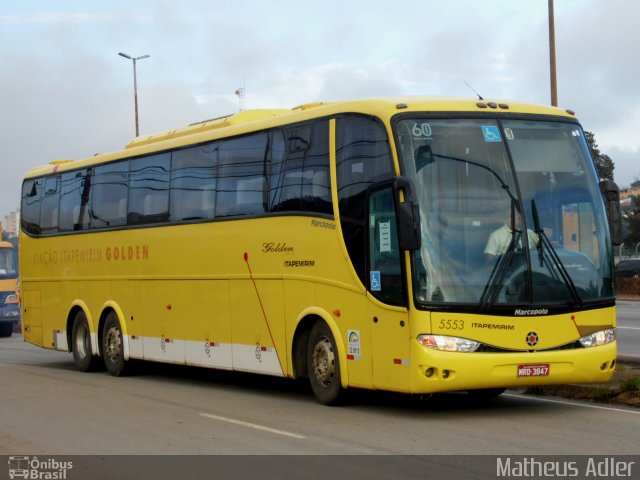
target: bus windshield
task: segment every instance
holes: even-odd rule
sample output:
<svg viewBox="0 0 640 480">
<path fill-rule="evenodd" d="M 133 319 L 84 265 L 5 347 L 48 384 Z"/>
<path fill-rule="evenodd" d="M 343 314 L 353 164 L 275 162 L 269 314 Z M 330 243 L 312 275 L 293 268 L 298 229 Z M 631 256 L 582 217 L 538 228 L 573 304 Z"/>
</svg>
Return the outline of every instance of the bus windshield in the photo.
<svg viewBox="0 0 640 480">
<path fill-rule="evenodd" d="M 17 264 L 13 249 L 12 248 L 0 247 L 0 279 L 9 279 L 16 278 L 18 273 L 17 270 Z"/>
<path fill-rule="evenodd" d="M 413 253 L 414 291 L 418 305 L 467 304 L 484 309 L 533 305 L 580 306 L 613 297 L 612 251 L 603 203 L 597 185 L 597 179 L 583 131 L 576 123 L 551 121 L 442 118 L 404 118 L 396 123 L 403 174 L 412 179 L 416 187 L 422 231 L 422 247 Z"/>
</svg>

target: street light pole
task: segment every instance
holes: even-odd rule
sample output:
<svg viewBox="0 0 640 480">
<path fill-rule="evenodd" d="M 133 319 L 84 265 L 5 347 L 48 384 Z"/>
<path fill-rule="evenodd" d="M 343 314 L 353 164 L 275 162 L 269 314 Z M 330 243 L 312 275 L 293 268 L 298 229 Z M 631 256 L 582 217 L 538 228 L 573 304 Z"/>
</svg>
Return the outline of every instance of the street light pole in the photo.
<svg viewBox="0 0 640 480">
<path fill-rule="evenodd" d="M 554 18 L 554 9 L 553 0 L 548 0 L 549 33 L 550 70 L 551 106 L 558 106 L 557 88 L 556 69 L 555 35 Z"/>
<path fill-rule="evenodd" d="M 134 86 L 134 97 L 135 117 L 135 121 L 136 137 L 140 136 L 139 135 L 139 128 L 138 111 L 137 88 L 137 82 L 136 61 L 151 57 L 148 55 L 144 55 L 137 57 L 133 57 L 125 53 L 121 52 L 117 55 L 119 55 L 127 59 L 132 60 L 133 64 Z"/>
</svg>

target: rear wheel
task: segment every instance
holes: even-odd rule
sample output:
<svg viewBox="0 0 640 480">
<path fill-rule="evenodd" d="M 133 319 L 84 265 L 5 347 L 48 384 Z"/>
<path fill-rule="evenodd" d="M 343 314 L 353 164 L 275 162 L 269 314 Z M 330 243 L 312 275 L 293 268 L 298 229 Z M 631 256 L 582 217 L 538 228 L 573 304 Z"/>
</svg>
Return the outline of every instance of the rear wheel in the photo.
<svg viewBox="0 0 640 480">
<path fill-rule="evenodd" d="M 86 372 L 96 370 L 100 362 L 99 358 L 93 355 L 91 344 L 90 330 L 86 316 L 83 311 L 79 311 L 75 317 L 72 329 L 72 344 L 71 346 L 75 365 L 78 370 Z"/>
<path fill-rule="evenodd" d="M 317 322 L 311 329 L 307 351 L 307 359 L 308 375 L 311 387 L 315 396 L 320 403 L 326 405 L 337 405 L 344 399 L 345 391 L 341 385 L 340 364 L 338 353 L 333 335 L 327 324 L 323 322 Z"/>
<path fill-rule="evenodd" d="M 124 347 L 122 331 L 117 315 L 112 311 L 107 316 L 103 327 L 102 344 L 103 357 L 105 366 L 108 372 L 114 376 L 123 376 L 130 372 L 129 364 L 124 357 Z"/>
</svg>

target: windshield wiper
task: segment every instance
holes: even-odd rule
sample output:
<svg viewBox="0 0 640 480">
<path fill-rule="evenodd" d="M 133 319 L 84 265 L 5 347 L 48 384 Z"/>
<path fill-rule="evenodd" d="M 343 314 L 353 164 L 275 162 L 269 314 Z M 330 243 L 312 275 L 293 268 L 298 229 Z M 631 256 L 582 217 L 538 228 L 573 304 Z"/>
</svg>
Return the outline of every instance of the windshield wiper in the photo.
<svg viewBox="0 0 640 480">
<path fill-rule="evenodd" d="M 544 263 L 543 261 L 545 250 L 549 259 L 550 258 L 568 289 L 576 304 L 581 307 L 583 305 L 583 301 L 572 279 L 548 237 L 540 225 L 537 206 L 534 198 L 531 202 L 535 233 L 537 234 L 539 239 L 537 247 L 538 248 L 540 265 L 542 267 Z"/>
<path fill-rule="evenodd" d="M 480 310 L 487 310 L 492 307 L 496 300 L 502 287 L 502 282 L 514 255 L 514 253 L 520 241 L 522 235 L 522 231 L 513 229 L 512 232 L 512 237 L 508 247 L 504 254 L 498 260 L 493 269 L 480 299 Z"/>
<path fill-rule="evenodd" d="M 416 159 L 416 168 L 418 172 L 429 163 L 433 163 L 437 159 L 441 159 L 448 160 L 478 167 L 487 171 L 494 177 L 496 178 L 500 185 L 505 191 L 513 202 L 517 202 L 515 196 L 511 193 L 509 185 L 505 181 L 496 171 L 488 166 L 474 160 L 466 159 L 430 152 L 430 159 L 419 162 Z"/>
</svg>

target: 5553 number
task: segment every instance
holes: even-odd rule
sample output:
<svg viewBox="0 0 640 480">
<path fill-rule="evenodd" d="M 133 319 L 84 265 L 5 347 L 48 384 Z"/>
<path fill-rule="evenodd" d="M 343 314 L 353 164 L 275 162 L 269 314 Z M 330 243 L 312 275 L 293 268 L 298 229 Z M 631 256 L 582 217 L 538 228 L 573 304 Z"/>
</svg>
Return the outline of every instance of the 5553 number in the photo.
<svg viewBox="0 0 640 480">
<path fill-rule="evenodd" d="M 450 330 L 460 330 L 464 329 L 464 320 L 441 319 L 439 325 L 439 329 Z"/>
</svg>

